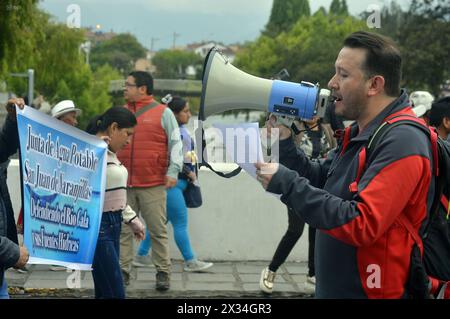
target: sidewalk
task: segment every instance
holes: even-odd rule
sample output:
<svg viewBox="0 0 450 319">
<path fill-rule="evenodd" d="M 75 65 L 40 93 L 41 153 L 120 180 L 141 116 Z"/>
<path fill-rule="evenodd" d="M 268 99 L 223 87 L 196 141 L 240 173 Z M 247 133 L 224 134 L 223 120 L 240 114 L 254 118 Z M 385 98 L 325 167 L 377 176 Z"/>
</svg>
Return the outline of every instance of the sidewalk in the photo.
<svg viewBox="0 0 450 319">
<path fill-rule="evenodd" d="M 166 292 L 159 292 L 155 290 L 155 267 L 133 268 L 130 285 L 126 287 L 127 298 L 268 298 L 307 298 L 311 296 L 305 293 L 307 263 L 286 263 L 278 270 L 273 293 L 270 297 L 265 295 L 259 290 L 259 282 L 261 270 L 267 266 L 267 262 L 215 262 L 213 267 L 206 273 L 189 273 L 183 271 L 183 264 L 179 261 L 173 261 L 171 280 L 171 289 Z M 21 273 L 10 269 L 5 273 L 10 289 L 11 298 L 94 298 L 94 287 L 91 272 L 50 271 L 48 265 L 28 265 L 29 273 Z"/>
</svg>

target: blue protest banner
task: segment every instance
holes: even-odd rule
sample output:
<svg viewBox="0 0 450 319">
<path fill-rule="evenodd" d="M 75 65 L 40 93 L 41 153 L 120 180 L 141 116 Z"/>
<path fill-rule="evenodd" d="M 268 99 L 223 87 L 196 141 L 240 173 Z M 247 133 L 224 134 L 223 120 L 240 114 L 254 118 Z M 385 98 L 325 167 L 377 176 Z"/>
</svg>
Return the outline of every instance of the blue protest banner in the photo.
<svg viewBox="0 0 450 319">
<path fill-rule="evenodd" d="M 48 264 L 65 266 L 72 269 L 89 270 L 92 263 L 98 236 L 104 199 L 106 159 L 107 146 L 104 141 L 29 107 L 17 111 L 17 115 L 20 144 L 21 173 L 23 181 L 24 243 L 30 253 L 29 264 Z"/>
</svg>

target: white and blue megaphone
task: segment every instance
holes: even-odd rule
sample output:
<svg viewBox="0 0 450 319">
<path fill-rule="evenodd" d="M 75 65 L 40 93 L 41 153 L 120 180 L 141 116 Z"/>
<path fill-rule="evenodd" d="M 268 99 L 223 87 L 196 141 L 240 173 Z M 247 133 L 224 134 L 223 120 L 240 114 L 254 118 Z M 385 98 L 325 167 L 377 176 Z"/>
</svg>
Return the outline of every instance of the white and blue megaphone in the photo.
<svg viewBox="0 0 450 319">
<path fill-rule="evenodd" d="M 294 119 L 306 120 L 311 119 L 315 116 L 323 117 L 325 110 L 330 98 L 330 90 L 320 89 L 318 85 L 307 82 L 294 83 L 286 81 L 266 79 L 254 76 L 244 72 L 233 66 L 224 55 L 219 52 L 216 48 L 212 48 L 205 59 L 203 82 L 199 119 L 204 120 L 210 115 L 236 109 L 250 109 L 264 111 L 274 114 L 284 124 L 290 127 Z"/>
</svg>

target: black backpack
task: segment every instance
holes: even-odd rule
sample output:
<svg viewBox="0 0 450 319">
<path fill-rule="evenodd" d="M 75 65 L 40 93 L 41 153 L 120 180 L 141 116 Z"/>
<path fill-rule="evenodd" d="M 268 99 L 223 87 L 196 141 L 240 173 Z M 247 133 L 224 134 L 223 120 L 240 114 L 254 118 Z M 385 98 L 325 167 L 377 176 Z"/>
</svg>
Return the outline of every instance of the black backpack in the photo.
<svg viewBox="0 0 450 319">
<path fill-rule="evenodd" d="M 420 237 L 404 214 L 400 216 L 399 220 L 416 241 L 411 256 L 411 263 L 408 281 L 406 287 L 408 298 L 421 299 L 429 299 L 431 294 L 438 298 L 448 297 L 450 286 L 450 234 L 449 204 L 450 178 L 450 143 L 439 138 L 435 128 L 429 127 L 420 119 L 412 115 L 403 113 L 386 118 L 369 139 L 369 143 L 366 149 L 366 159 L 390 130 L 399 125 L 411 125 L 418 128 L 430 137 L 433 151 L 433 171 L 435 178 L 435 195 L 425 225 L 421 228 Z M 420 252 L 423 245 L 423 257 Z"/>
</svg>

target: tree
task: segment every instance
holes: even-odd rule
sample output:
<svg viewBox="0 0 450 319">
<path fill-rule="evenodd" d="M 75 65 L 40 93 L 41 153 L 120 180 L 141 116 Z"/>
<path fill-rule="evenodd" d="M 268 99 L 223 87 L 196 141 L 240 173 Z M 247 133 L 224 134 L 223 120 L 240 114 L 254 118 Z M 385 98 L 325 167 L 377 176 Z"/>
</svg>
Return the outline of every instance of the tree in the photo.
<svg viewBox="0 0 450 319">
<path fill-rule="evenodd" d="M 333 0 L 330 6 L 329 13 L 333 15 L 340 16 L 342 15 L 347 16 L 349 15 L 348 8 L 346 1 L 347 0 Z"/>
<path fill-rule="evenodd" d="M 14 34 L 7 35 L 15 40 L 12 47 L 10 42 L 5 47 L 4 53 L 0 60 L 0 79 L 6 81 L 8 90 L 20 95 L 27 91 L 27 81 L 23 78 L 10 77 L 10 73 L 21 73 L 29 69 L 35 69 L 35 95 L 42 94 L 52 104 L 65 99 L 74 100 L 75 104 L 83 110 L 83 114 L 80 119 L 81 129 L 93 115 L 102 112 L 112 104 L 112 98 L 108 95 L 109 80 L 124 78 L 110 67 L 100 67 L 93 73 L 88 65 L 84 63 L 84 58 L 80 52 L 80 44 L 85 41 L 84 32 L 79 29 L 72 29 L 63 24 L 53 22 L 48 14 L 39 9 L 34 1 L 13 1 L 19 6 L 28 3 L 32 6 L 27 10 L 15 12 L 17 21 L 26 21 L 24 27 L 12 28 Z M 31 13 L 29 16 L 25 16 L 26 12 Z"/>
<path fill-rule="evenodd" d="M 334 62 L 345 37 L 354 31 L 367 29 L 364 22 L 349 16 L 343 18 L 338 23 L 334 16 L 325 16 L 322 11 L 318 11 L 313 16 L 301 19 L 294 25 L 290 31 L 273 38 L 262 36 L 253 44 L 247 47 L 237 56 L 236 63 L 242 69 L 252 74 L 268 78 L 283 68 L 287 69 L 290 74 L 289 81 L 297 82 L 304 81 L 319 83 L 325 88 L 329 80 L 334 73 Z"/>
<path fill-rule="evenodd" d="M 327 11 L 326 11 L 325 7 L 322 6 L 313 14 L 316 15 L 320 13 L 325 16 L 327 15 Z"/>
<path fill-rule="evenodd" d="M 111 39 L 102 42 L 92 48 L 91 55 L 91 65 L 94 70 L 103 65 L 108 64 L 119 71 L 124 75 L 126 75 L 134 69 L 134 62 L 139 59 L 146 57 L 146 49 L 137 41 L 136 37 L 130 34 L 119 34 Z"/>
<path fill-rule="evenodd" d="M 411 13 L 422 16 L 423 18 L 443 21 L 450 22 L 450 0 L 412 0 L 412 2 L 409 11 Z"/>
<path fill-rule="evenodd" d="M 24 80 L 15 78 L 13 79 L 9 78 L 9 72 L 23 72 L 27 70 L 22 66 L 33 64 L 36 59 L 39 55 L 38 51 L 34 50 L 45 37 L 43 30 L 49 18 L 47 14 L 39 10 L 35 0 L 26 0 L 22 1 L 10 0 L 0 1 L 0 80 L 8 80 L 25 89 L 26 85 Z"/>
<path fill-rule="evenodd" d="M 92 76 L 89 89 L 84 91 L 79 100 L 79 104 L 83 109 L 83 113 L 79 121 L 80 122 L 79 126 L 84 128 L 88 124 L 89 120 L 95 116 L 104 112 L 108 108 L 112 106 L 112 98 L 108 92 L 110 81 L 120 79 L 122 78 L 121 74 L 115 69 L 108 65 L 104 65 L 95 70 Z"/>
<path fill-rule="evenodd" d="M 36 6 L 37 0 L 25 0 L 21 1 L 13 0 L 2 0 L 0 3 L 0 58 L 1 61 L 6 55 L 7 50 L 10 50 L 11 54 L 15 54 L 17 47 L 16 42 L 19 38 L 21 31 L 30 27 L 31 19 L 22 19 L 25 17 L 31 16 Z"/>
<path fill-rule="evenodd" d="M 265 28 L 264 34 L 271 37 L 275 37 L 280 33 L 289 31 L 294 24 L 303 16 L 307 17 L 310 16 L 310 8 L 308 0 L 274 0 L 269 21 Z"/>
<path fill-rule="evenodd" d="M 404 61 L 404 84 L 410 91 L 419 90 L 430 90 L 435 96 L 439 96 L 440 86 L 450 75 L 450 70 L 448 61 L 450 61 L 450 0 L 431 0 L 421 1 L 413 0 L 407 15 L 405 23 L 400 27 L 398 41 L 402 50 Z"/>
<path fill-rule="evenodd" d="M 203 59 L 198 55 L 193 52 L 187 52 L 179 50 L 164 50 L 154 54 L 156 55 L 152 58 L 152 62 L 155 66 L 157 70 L 155 76 L 155 77 L 173 79 L 186 77 L 185 71 L 188 66 L 194 66 L 197 70 L 203 63 Z M 198 78 L 202 74 L 197 74 Z"/>
</svg>

